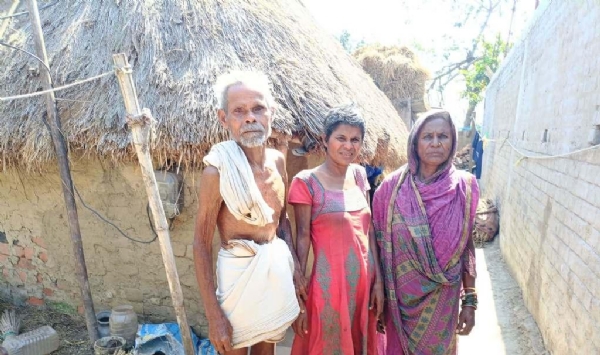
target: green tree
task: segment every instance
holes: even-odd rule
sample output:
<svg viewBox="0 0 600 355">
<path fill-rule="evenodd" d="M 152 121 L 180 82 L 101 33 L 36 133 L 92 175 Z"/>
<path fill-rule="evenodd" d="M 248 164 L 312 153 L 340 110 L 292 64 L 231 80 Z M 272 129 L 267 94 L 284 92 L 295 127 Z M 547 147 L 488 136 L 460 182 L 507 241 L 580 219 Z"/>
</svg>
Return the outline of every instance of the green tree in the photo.
<svg viewBox="0 0 600 355">
<path fill-rule="evenodd" d="M 352 46 L 350 40 L 351 36 L 349 32 L 347 30 L 343 30 L 341 34 L 339 35 L 338 39 L 343 48 L 349 53 L 353 52 L 352 51 Z"/>
<path fill-rule="evenodd" d="M 461 69 L 460 72 L 465 80 L 466 88 L 461 95 L 468 100 L 469 104 L 464 123 L 465 127 L 470 125 L 474 111 L 478 103 L 482 101 L 484 92 L 492 77 L 498 68 L 502 60 L 510 47 L 510 45 L 504 41 L 499 33 L 494 41 L 490 42 L 483 40 L 480 41 L 480 54 L 467 69 Z"/>
</svg>

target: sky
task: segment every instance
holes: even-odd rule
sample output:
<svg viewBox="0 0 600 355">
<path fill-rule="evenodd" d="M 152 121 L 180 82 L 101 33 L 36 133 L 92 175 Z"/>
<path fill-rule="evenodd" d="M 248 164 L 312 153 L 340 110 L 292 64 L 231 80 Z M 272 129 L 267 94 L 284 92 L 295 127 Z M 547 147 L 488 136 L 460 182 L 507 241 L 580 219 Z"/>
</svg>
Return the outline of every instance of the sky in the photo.
<svg viewBox="0 0 600 355">
<path fill-rule="evenodd" d="M 445 63 L 441 56 L 445 53 L 450 53 L 464 55 L 465 51 L 451 51 L 447 49 L 452 42 L 462 48 L 469 46 L 479 27 L 478 23 L 470 20 L 465 27 L 455 27 L 456 22 L 461 22 L 465 15 L 464 8 L 454 8 L 452 3 L 476 3 L 483 0 L 302 0 L 321 27 L 334 36 L 338 36 L 344 31 L 348 31 L 354 44 L 363 39 L 366 43 L 380 43 L 386 45 L 403 44 L 415 49 L 419 55 L 422 63 L 434 73 Z M 444 97 L 444 107 L 461 123 L 468 105 L 466 101 L 460 98 L 460 93 L 464 87 L 463 82 L 457 81 L 447 88 Z M 504 39 L 508 34 L 513 2 L 509 0 L 505 0 L 505 4 L 490 19 L 489 26 L 484 36 L 491 38 L 500 33 Z M 517 39 L 519 35 L 527 25 L 529 19 L 534 12 L 535 0 L 518 0 L 512 28 L 513 39 Z M 433 94 L 430 99 L 431 105 L 438 105 L 439 99 Z M 457 62 L 465 58 L 456 56 Z"/>
</svg>

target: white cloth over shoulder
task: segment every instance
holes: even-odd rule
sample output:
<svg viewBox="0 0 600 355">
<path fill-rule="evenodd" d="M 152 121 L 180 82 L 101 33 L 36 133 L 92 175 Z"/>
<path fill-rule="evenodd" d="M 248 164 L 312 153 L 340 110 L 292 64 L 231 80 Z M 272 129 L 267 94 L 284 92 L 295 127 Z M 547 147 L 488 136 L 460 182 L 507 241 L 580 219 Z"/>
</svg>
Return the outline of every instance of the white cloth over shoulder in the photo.
<svg viewBox="0 0 600 355">
<path fill-rule="evenodd" d="M 252 241 L 238 239 L 229 241 L 228 245 L 220 249 L 217 262 L 217 298 L 224 313 L 232 325 L 233 331 L 232 343 L 234 348 L 241 348 L 250 346 L 260 342 L 277 342 L 283 340 L 287 329 L 297 317 L 300 311 L 293 282 L 293 276 L 294 266 L 292 257 L 286 242 L 276 237 L 272 242 L 265 244 L 258 244 Z"/>
<path fill-rule="evenodd" d="M 217 144 L 212 147 L 209 153 L 203 158 L 204 163 L 216 167 L 220 174 L 220 192 L 227 207 L 235 218 L 252 225 L 263 226 L 273 222 L 273 215 L 274 211 L 265 201 L 261 193 L 256 184 L 252 170 L 245 154 L 235 141 L 226 141 Z"/>
</svg>

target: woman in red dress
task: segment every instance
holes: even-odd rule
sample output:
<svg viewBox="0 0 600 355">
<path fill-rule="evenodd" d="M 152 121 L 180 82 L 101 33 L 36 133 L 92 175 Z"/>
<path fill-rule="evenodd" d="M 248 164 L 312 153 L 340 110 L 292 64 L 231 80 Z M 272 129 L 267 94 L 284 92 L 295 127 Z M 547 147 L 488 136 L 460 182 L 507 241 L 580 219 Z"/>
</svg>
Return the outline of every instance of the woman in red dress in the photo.
<svg viewBox="0 0 600 355">
<path fill-rule="evenodd" d="M 302 272 L 305 272 L 311 241 L 315 258 L 306 301 L 300 299 L 302 309 L 306 309 L 293 325 L 296 335 L 292 349 L 292 355 L 376 354 L 376 327 L 378 318 L 383 308 L 383 286 L 377 249 L 372 227 L 368 196 L 369 186 L 365 169 L 359 165 L 353 164 L 361 150 L 365 131 L 364 121 L 353 104 L 330 110 L 325 119 L 323 140 L 327 155 L 325 162 L 316 168 L 302 171 L 295 176 L 289 189 L 289 203 L 293 205 L 297 229 L 297 251 Z"/>
</svg>

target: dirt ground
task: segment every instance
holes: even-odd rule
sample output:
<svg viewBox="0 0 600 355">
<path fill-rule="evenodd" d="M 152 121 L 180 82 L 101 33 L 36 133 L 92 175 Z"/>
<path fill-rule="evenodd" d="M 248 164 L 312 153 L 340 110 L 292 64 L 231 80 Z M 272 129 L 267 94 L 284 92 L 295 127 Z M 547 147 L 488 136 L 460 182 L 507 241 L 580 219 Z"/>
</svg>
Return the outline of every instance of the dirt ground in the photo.
<svg viewBox="0 0 600 355">
<path fill-rule="evenodd" d="M 478 272 L 477 285 L 479 300 L 479 307 L 476 314 L 476 326 L 470 336 L 459 338 L 459 355 L 480 355 L 484 349 L 486 355 L 547 355 L 538 327 L 523 303 L 520 289 L 510 274 L 500 252 L 498 238 L 494 242 L 477 249 L 477 268 Z M 58 332 L 61 340 L 61 346 L 53 355 L 93 354 L 93 350 L 87 341 L 87 333 L 82 316 L 68 314 L 55 309 L 40 309 L 27 306 L 16 307 L 4 300 L 0 300 L 0 312 L 7 308 L 15 308 L 22 321 L 21 333 L 45 325 L 50 325 Z M 278 355 L 289 354 L 289 343 L 278 347 Z"/>
<path fill-rule="evenodd" d="M 15 306 L 5 300 L 0 300 L 0 313 L 7 309 L 15 309 L 18 317 L 21 319 L 21 327 L 20 334 L 48 324 L 58 332 L 60 340 L 60 346 L 58 350 L 52 353 L 52 355 L 86 355 L 93 354 L 93 350 L 87 339 L 88 338 L 84 320 L 81 316 L 68 314 L 56 309 L 47 308 L 37 308 L 29 306 Z"/>
<path fill-rule="evenodd" d="M 510 274 L 501 254 L 498 237 L 491 243 L 485 244 L 484 247 L 476 250 L 478 278 L 477 276 L 477 285 L 479 304 L 476 314 L 476 326 L 468 337 L 461 337 L 459 341 L 459 355 L 481 355 L 483 349 L 486 355 L 548 355 L 536 323 L 524 304 L 520 288 Z"/>
</svg>

